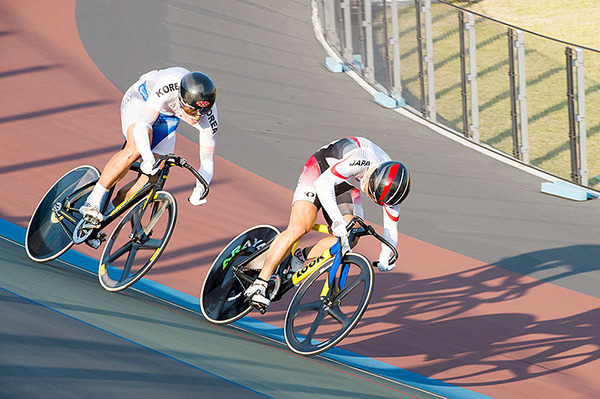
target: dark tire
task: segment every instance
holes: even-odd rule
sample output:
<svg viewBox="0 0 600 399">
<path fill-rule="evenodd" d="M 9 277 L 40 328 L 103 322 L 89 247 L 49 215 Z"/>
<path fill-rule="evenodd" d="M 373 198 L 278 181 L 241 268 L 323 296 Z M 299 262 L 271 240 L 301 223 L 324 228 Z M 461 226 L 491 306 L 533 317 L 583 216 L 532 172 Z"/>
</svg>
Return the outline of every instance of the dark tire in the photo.
<svg viewBox="0 0 600 399">
<path fill-rule="evenodd" d="M 321 353 L 335 346 L 350 333 L 365 312 L 371 298 L 373 289 L 373 270 L 368 260 L 360 254 L 349 253 L 337 272 L 333 288 L 322 298 L 321 293 L 333 264 L 333 258 L 310 275 L 300 287 L 294 296 L 288 308 L 285 319 L 284 334 L 286 343 L 293 352 L 303 355 L 313 355 Z M 348 268 L 348 275 L 344 288 L 340 290 L 339 286 L 340 276 L 345 264 Z"/>
<path fill-rule="evenodd" d="M 268 225 L 259 225 L 245 231 L 232 240 L 221 252 L 213 263 L 206 276 L 200 295 L 200 304 L 202 312 L 207 320 L 216 324 L 226 324 L 237 320 L 249 313 L 252 309 L 249 303 L 245 300 L 244 291 L 251 283 L 240 281 L 234 274 L 233 267 L 239 264 L 270 243 L 280 233 L 276 227 Z M 261 264 L 246 272 L 252 279 L 258 276 Z"/>
<path fill-rule="evenodd" d="M 38 262 L 44 262 L 52 260 L 58 257 L 68 250 L 73 244 L 72 237 L 74 228 L 82 217 L 79 213 L 65 210 L 67 204 L 62 203 L 65 199 L 83 187 L 75 202 L 67 205 L 69 209 L 79 209 L 101 174 L 96 167 L 85 165 L 72 169 L 54 183 L 41 200 L 32 216 L 27 229 L 25 243 L 26 252 L 31 259 Z M 63 212 L 59 214 L 52 209 L 60 207 Z"/>
<path fill-rule="evenodd" d="M 167 245 L 172 235 L 177 217 L 177 205 L 175 199 L 168 191 L 158 191 L 144 208 L 146 197 L 140 200 L 124 214 L 108 240 L 101 257 L 98 275 L 100 283 L 106 290 L 114 292 L 128 288 L 144 276 L 157 261 Z"/>
</svg>

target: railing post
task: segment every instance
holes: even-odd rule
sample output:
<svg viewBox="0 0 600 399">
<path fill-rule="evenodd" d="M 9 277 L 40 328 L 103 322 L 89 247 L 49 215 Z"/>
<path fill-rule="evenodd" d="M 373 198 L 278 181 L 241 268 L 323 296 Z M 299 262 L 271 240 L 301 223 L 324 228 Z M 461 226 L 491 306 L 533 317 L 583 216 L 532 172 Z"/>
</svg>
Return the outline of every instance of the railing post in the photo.
<svg viewBox="0 0 600 399">
<path fill-rule="evenodd" d="M 399 35 L 398 31 L 399 27 L 398 14 L 398 7 L 397 0 L 391 0 L 391 10 L 392 32 L 392 38 L 390 43 L 392 46 L 393 51 L 392 60 L 393 73 L 392 84 L 392 95 L 395 99 L 400 100 L 402 99 L 401 65 L 399 41 Z"/>
<path fill-rule="evenodd" d="M 352 56 L 353 52 L 352 39 L 351 14 L 350 0 L 340 0 L 343 15 L 344 27 L 344 41 L 343 52 L 342 50 L 344 61 L 350 65 L 352 62 Z"/>
<path fill-rule="evenodd" d="M 431 121 L 435 123 L 437 122 L 436 100 L 435 88 L 434 69 L 433 38 L 432 19 L 431 4 L 431 0 L 425 0 L 425 4 L 423 8 L 423 11 L 425 15 L 425 25 L 426 47 L 427 79 L 428 77 L 428 116 Z"/>
<path fill-rule="evenodd" d="M 528 131 L 528 122 L 526 86 L 525 50 L 524 34 L 521 30 L 517 30 L 517 42 L 516 40 L 519 86 L 518 98 L 520 109 L 520 130 L 521 146 L 519 151 L 521 155 L 521 160 L 525 163 L 529 164 L 530 161 L 529 156 Z"/>
<path fill-rule="evenodd" d="M 479 112 L 478 95 L 477 74 L 476 46 L 475 23 L 475 16 L 468 12 L 468 21 L 466 27 L 469 35 L 469 61 L 470 63 L 468 79 L 470 83 L 471 95 L 471 121 L 472 123 L 470 127 L 471 135 L 473 141 L 478 142 L 480 141 L 479 123 Z"/>
<path fill-rule="evenodd" d="M 511 110 L 510 114 L 511 118 L 511 128 L 513 143 L 513 157 L 520 160 L 520 151 L 518 131 L 517 99 L 516 86 L 515 77 L 516 79 L 514 50 L 515 44 L 514 36 L 515 36 L 513 28 L 508 28 L 507 32 L 508 38 L 509 77 L 510 87 L 510 94 Z"/>
<path fill-rule="evenodd" d="M 515 30 L 509 27 L 507 33 L 509 40 L 509 73 L 511 97 L 511 114 L 513 145 L 513 156 L 517 159 L 519 159 L 526 163 L 529 163 L 528 129 L 528 122 L 526 98 L 525 48 L 524 47 L 524 36 L 522 31 L 516 29 L 516 41 L 515 38 Z M 515 70 L 515 59 L 514 48 L 517 48 L 517 64 L 518 74 Z M 517 74 L 519 81 L 517 93 L 516 78 Z M 517 111 L 517 100 L 519 103 L 519 111 Z"/>
<path fill-rule="evenodd" d="M 571 178 L 574 183 L 580 183 L 578 155 L 579 154 L 577 133 L 576 122 L 574 92 L 573 63 L 573 49 L 569 47 L 566 47 L 565 52 L 566 57 L 567 87 L 567 102 L 569 125 L 569 136 L 571 165 Z"/>
<path fill-rule="evenodd" d="M 467 92 L 466 61 L 465 38 L 464 30 L 465 30 L 464 12 L 461 10 L 458 11 L 459 39 L 459 50 L 461 85 L 461 92 L 460 90 L 462 106 L 463 135 L 468 138 L 469 136 L 469 120 L 468 103 Z"/>
<path fill-rule="evenodd" d="M 322 9 L 324 14 L 322 18 L 324 25 L 325 37 L 328 42 L 338 48 L 340 48 L 339 40 L 337 36 L 337 32 L 335 26 L 335 15 L 334 2 L 331 0 L 322 0 Z"/>
<path fill-rule="evenodd" d="M 587 186 L 588 184 L 587 148 L 586 112 L 585 97 L 584 61 L 584 51 L 580 48 L 575 48 L 576 57 L 575 62 L 577 85 L 577 109 L 578 113 L 576 117 L 576 121 L 578 126 L 579 142 L 579 170 L 580 184 Z"/>
<path fill-rule="evenodd" d="M 372 11 L 371 0 L 363 0 L 365 5 L 365 18 L 364 22 L 367 59 L 366 60 L 365 74 L 368 81 L 372 83 L 376 82 L 375 81 L 374 76 L 374 58 L 373 39 L 372 16 Z"/>
<path fill-rule="evenodd" d="M 421 113 L 423 118 L 427 118 L 427 111 L 425 90 L 424 69 L 423 64 L 425 60 L 423 54 L 422 31 L 421 17 L 422 7 L 421 0 L 415 0 L 416 17 L 417 49 L 418 53 L 419 75 L 420 87 L 420 91 Z"/>
</svg>

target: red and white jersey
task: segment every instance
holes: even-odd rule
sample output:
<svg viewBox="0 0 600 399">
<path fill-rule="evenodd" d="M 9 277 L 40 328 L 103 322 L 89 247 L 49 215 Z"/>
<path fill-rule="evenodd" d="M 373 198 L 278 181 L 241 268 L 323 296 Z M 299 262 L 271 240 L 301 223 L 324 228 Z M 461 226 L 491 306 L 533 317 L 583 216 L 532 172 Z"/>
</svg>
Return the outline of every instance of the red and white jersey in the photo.
<svg viewBox="0 0 600 399">
<path fill-rule="evenodd" d="M 348 137 L 333 142 L 321 148 L 317 153 L 322 152 L 328 168 L 321 173 L 314 183 L 319 199 L 322 205 L 333 220 L 343 220 L 343 217 L 337 206 L 336 200 L 335 187 L 343 183 L 347 183 L 362 191 L 363 183 L 363 178 L 370 169 L 391 160 L 390 156 L 378 146 L 369 140 L 361 137 Z M 397 245 L 397 227 L 400 205 L 391 207 L 383 206 L 384 237 L 394 245 Z M 382 246 L 382 250 L 388 250 L 387 247 Z"/>
</svg>

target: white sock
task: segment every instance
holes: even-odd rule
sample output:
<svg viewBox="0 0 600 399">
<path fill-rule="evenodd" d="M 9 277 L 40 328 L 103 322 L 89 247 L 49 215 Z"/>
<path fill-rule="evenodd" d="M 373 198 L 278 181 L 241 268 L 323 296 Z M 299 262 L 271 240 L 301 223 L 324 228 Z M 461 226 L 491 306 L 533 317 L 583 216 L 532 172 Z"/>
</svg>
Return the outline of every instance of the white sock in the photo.
<svg viewBox="0 0 600 399">
<path fill-rule="evenodd" d="M 108 190 L 99 183 L 97 183 L 94 187 L 92 191 L 86 200 L 86 202 L 95 207 L 99 208 L 102 201 Z"/>
</svg>

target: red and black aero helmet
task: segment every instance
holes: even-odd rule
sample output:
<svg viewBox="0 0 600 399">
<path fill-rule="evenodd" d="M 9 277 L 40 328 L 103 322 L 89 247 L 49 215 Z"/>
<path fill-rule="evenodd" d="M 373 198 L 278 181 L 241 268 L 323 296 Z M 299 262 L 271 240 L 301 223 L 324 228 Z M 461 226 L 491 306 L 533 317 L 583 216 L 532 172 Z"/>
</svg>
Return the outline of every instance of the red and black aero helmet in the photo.
<svg viewBox="0 0 600 399">
<path fill-rule="evenodd" d="M 179 91 L 180 101 L 185 111 L 191 114 L 197 111 L 204 116 L 214 105 L 216 98 L 216 88 L 213 82 L 206 74 L 199 72 L 191 72 L 184 75 L 180 83 L 180 87 Z"/>
<path fill-rule="evenodd" d="M 402 202 L 409 194 L 411 185 L 410 174 L 404 164 L 394 161 L 389 161 L 381 164 L 372 172 L 367 183 L 367 194 L 376 204 L 383 205 L 393 206 Z"/>
</svg>

